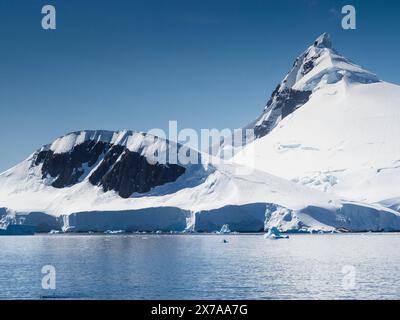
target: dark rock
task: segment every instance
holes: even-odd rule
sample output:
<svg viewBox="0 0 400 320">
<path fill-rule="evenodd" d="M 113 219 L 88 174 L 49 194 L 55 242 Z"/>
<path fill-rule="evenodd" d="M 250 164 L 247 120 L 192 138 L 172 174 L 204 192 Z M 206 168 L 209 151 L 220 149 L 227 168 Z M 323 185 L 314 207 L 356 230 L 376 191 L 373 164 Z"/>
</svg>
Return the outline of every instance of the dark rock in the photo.
<svg viewBox="0 0 400 320">
<path fill-rule="evenodd" d="M 134 193 L 145 193 L 151 190 L 151 188 L 162 185 L 169 182 L 173 182 L 185 172 L 185 168 L 174 164 L 150 164 L 146 158 L 137 153 L 134 153 L 126 150 L 121 154 L 121 159 L 110 168 L 108 164 L 104 164 L 109 170 L 104 174 L 97 174 L 98 169 L 103 173 L 104 169 L 99 167 L 90 178 L 91 183 L 102 185 L 104 191 L 112 190 L 117 191 L 120 196 L 124 198 L 128 198 Z"/>
<path fill-rule="evenodd" d="M 149 163 L 146 157 L 134 152 L 130 152 L 126 147 L 119 145 L 112 145 L 108 143 L 92 141 L 88 141 L 76 146 L 69 153 L 56 154 L 50 150 L 41 151 L 35 156 L 34 165 L 42 164 L 42 179 L 49 177 L 55 178 L 51 185 L 56 188 L 62 188 L 73 185 L 81 181 L 84 177 L 84 166 L 92 170 L 89 179 L 90 183 L 103 187 L 104 191 L 114 190 L 123 198 L 129 197 L 134 193 L 145 193 L 151 190 L 151 188 L 162 185 L 166 183 L 173 182 L 185 172 L 185 168 L 179 165 L 171 164 Z M 98 162 L 98 168 L 94 167 Z"/>
<path fill-rule="evenodd" d="M 303 66 L 302 74 L 303 76 L 310 72 L 314 67 L 314 61 L 312 60 L 308 60 L 310 61 L 305 62 Z"/>
<path fill-rule="evenodd" d="M 264 120 L 260 125 L 254 127 L 254 133 L 256 138 L 262 137 L 268 134 L 275 127 L 277 123 L 279 118 L 283 119 L 289 115 L 308 101 L 312 91 L 300 91 L 287 88 L 281 90 L 279 85 L 274 91 L 268 103 L 264 113 L 272 111 L 269 117 Z"/>
<path fill-rule="evenodd" d="M 86 164 L 90 168 L 97 162 L 101 154 L 107 151 L 110 145 L 102 142 L 88 141 L 75 147 L 72 151 L 67 153 L 57 154 L 50 150 L 47 150 L 39 152 L 34 163 L 36 165 L 43 164 L 42 169 L 42 175 L 43 179 L 49 176 L 55 179 L 52 184 L 53 187 L 60 188 L 76 184 L 82 176 L 84 172 L 83 165 Z"/>
<path fill-rule="evenodd" d="M 125 147 L 119 145 L 115 145 L 106 153 L 103 159 L 103 160 L 92 174 L 90 175 L 89 180 L 93 185 L 99 185 L 101 182 L 104 176 L 110 171 L 112 167 L 118 159 L 125 149 Z"/>
</svg>

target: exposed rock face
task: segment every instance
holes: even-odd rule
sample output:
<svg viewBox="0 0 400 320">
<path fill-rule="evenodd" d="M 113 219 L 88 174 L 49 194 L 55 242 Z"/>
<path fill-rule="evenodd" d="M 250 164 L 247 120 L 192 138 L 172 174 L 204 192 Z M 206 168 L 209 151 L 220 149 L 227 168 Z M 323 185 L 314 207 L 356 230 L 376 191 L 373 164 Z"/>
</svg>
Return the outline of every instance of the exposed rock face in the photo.
<svg viewBox="0 0 400 320">
<path fill-rule="evenodd" d="M 185 172 L 185 168 L 175 164 L 150 164 L 146 158 L 138 154 L 124 150 L 121 154 L 119 162 L 114 162 L 107 157 L 89 179 L 92 184 L 103 186 L 104 191 L 114 190 L 118 192 L 121 197 L 126 198 L 130 196 L 135 192 L 140 193 L 147 193 L 151 188 L 162 185 L 169 182 L 173 182 Z M 122 150 L 115 150 L 115 154 L 110 158 L 114 158 Z"/>
<path fill-rule="evenodd" d="M 103 142 L 88 141 L 76 146 L 75 146 L 72 152 L 57 154 L 50 150 L 45 150 L 38 153 L 34 163 L 36 165 L 43 164 L 42 171 L 43 179 L 50 177 L 55 178 L 51 185 L 56 188 L 61 188 L 73 185 L 79 182 L 84 173 L 84 163 L 89 168 L 93 167 L 99 159 L 100 155 L 106 153 L 110 147 L 108 144 Z"/>
<path fill-rule="evenodd" d="M 271 132 L 278 123 L 306 103 L 309 99 L 312 92 L 311 90 L 294 88 L 297 82 L 307 75 L 316 67 L 318 59 L 320 59 L 323 53 L 331 50 L 331 43 L 328 35 L 323 33 L 308 50 L 298 57 L 295 60 L 292 68 L 281 83 L 276 87 L 266 105 L 263 114 L 254 122 L 248 126 L 254 129 L 255 138 L 260 138 Z"/>
<path fill-rule="evenodd" d="M 179 165 L 173 164 L 168 164 L 152 163 L 145 157 L 136 152 L 129 151 L 125 146 L 119 145 L 114 145 L 105 142 L 89 140 L 81 144 L 74 146 L 72 150 L 66 153 L 56 153 L 50 150 L 45 150 L 38 152 L 33 164 L 37 166 L 42 164 L 42 179 L 52 178 L 51 185 L 56 188 L 62 188 L 71 186 L 81 181 L 88 176 L 89 181 L 94 185 L 102 186 L 104 191 L 115 190 L 122 198 L 128 198 L 134 193 L 145 193 L 151 190 L 151 188 L 162 185 L 169 182 L 173 182 L 185 172 L 185 168 Z"/>
<path fill-rule="evenodd" d="M 278 122 L 286 117 L 307 102 L 312 92 L 310 91 L 301 91 L 288 88 L 281 89 L 280 85 L 273 93 L 270 99 L 267 104 L 265 114 L 268 114 L 259 123 L 259 124 L 254 127 L 254 132 L 255 138 L 259 138 L 264 136 L 268 134 L 275 127 Z"/>
</svg>

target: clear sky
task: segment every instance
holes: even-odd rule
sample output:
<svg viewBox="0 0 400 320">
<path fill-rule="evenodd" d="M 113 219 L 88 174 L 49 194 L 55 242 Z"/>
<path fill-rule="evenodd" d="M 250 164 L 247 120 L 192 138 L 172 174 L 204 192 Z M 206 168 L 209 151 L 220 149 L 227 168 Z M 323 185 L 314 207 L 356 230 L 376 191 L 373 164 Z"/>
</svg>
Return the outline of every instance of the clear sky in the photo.
<svg viewBox="0 0 400 320">
<path fill-rule="evenodd" d="M 253 120 L 260 114 L 269 95 L 289 70 L 295 58 L 321 33 L 330 32 L 334 48 L 388 82 L 400 84 L 400 5 L 398 0 L 375 1 L 293 0 L 91 0 L 0 0 L 0 151 L 0 172 L 21 161 L 41 146 L 68 132 L 86 129 L 131 130 L 146 131 L 153 128 L 167 128 L 169 120 L 177 120 L 179 128 L 238 128 Z M 57 12 L 57 30 L 45 31 L 41 28 L 41 7 L 46 4 L 55 5 Z M 357 10 L 357 30 L 342 30 L 341 25 L 341 7 L 346 4 L 353 4 Z"/>
</svg>

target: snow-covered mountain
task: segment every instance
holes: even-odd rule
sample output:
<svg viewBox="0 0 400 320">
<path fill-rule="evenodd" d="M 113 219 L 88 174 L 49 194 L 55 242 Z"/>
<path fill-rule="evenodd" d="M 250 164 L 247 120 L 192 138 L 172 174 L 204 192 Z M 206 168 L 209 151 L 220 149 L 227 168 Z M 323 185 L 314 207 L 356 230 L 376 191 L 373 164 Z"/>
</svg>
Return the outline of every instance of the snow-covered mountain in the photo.
<svg viewBox="0 0 400 320">
<path fill-rule="evenodd" d="M 0 175 L 0 206 L 4 215 L 11 215 L 37 226 L 41 230 L 60 229 L 78 231 L 104 231 L 108 230 L 147 231 L 161 230 L 166 231 L 218 231 L 225 223 L 234 231 L 259 231 L 274 225 L 283 230 L 323 230 L 328 231 L 340 228 L 351 230 L 400 230 L 400 216 L 394 211 L 377 206 L 367 206 L 355 203 L 272 176 L 266 173 L 230 164 L 216 164 L 204 161 L 199 164 L 185 164 L 156 163 L 152 157 L 161 151 L 167 153 L 179 152 L 183 147 L 147 134 L 130 132 L 83 131 L 66 135 L 40 149 L 20 164 Z"/>
<path fill-rule="evenodd" d="M 86 178 L 94 185 L 102 186 L 104 191 L 115 190 L 122 198 L 127 198 L 136 192 L 141 193 L 148 192 L 152 188 L 168 182 L 173 182 L 187 170 L 186 165 L 178 163 L 178 157 L 170 163 L 169 158 L 172 154 L 177 155 L 183 147 L 176 144 L 154 136 L 141 133 L 136 133 L 129 131 L 114 132 L 100 131 L 83 131 L 69 134 L 58 139 L 50 145 L 45 146 L 32 157 L 35 166 L 41 165 L 41 174 L 46 183 L 56 188 L 63 188 L 78 183 Z M 199 155 L 195 150 L 190 150 L 194 157 L 200 162 Z"/>
<path fill-rule="evenodd" d="M 292 68 L 281 83 L 277 87 L 272 94 L 263 112 L 260 117 L 246 127 L 255 129 L 255 138 L 263 137 L 273 130 L 280 121 L 308 102 L 311 96 L 314 92 L 327 85 L 339 82 L 341 80 L 366 84 L 371 83 L 379 82 L 378 78 L 373 74 L 352 63 L 351 61 L 339 54 L 332 47 L 330 37 L 326 32 L 314 41 L 312 45 L 295 60 Z"/>
<path fill-rule="evenodd" d="M 378 203 L 397 210 L 400 206 L 400 193 L 398 186 L 400 175 L 400 132 L 400 86 L 379 81 L 375 75 L 355 65 L 332 49 L 328 35 L 324 34 L 297 59 L 293 68 L 272 96 L 264 112 L 254 125 L 259 138 L 235 156 L 234 162 L 249 165 L 303 185 L 334 194 L 340 197 L 371 204 Z M 302 96 L 300 100 L 293 96 Z"/>
<path fill-rule="evenodd" d="M 400 146 L 395 142 L 400 92 L 399 87 L 381 82 L 372 74 L 353 64 L 332 49 L 328 35 L 324 34 L 296 60 L 294 67 L 274 92 L 261 117 L 248 127 L 256 129 L 256 139 L 230 161 L 224 163 L 207 155 L 170 141 L 148 134 L 129 131 L 83 131 L 68 134 L 41 148 L 24 161 L 0 175 L 0 219 L 15 218 L 37 226 L 39 230 L 60 229 L 79 232 L 115 230 L 138 231 L 217 231 L 226 224 L 231 231 L 252 232 L 276 227 L 282 231 L 338 230 L 365 231 L 400 230 L 400 216 L 395 205 L 388 209 L 399 197 L 394 187 L 397 177 Z M 182 161 L 186 156 L 191 161 Z"/>
<path fill-rule="evenodd" d="M 281 82 L 272 93 L 261 115 L 254 121 L 243 128 L 241 145 L 245 145 L 270 133 L 278 124 L 282 120 L 304 105 L 311 99 L 311 95 L 315 92 L 329 84 L 337 83 L 341 80 L 366 84 L 379 82 L 377 76 L 365 70 L 351 62 L 350 60 L 342 56 L 333 48 L 329 34 L 323 33 L 300 56 L 296 58 L 291 69 Z M 233 137 L 229 136 L 222 140 L 221 145 L 218 151 L 217 155 L 227 157 L 241 150 L 241 146 L 232 148 L 232 143 Z M 245 129 L 251 129 L 251 134 L 246 135 Z"/>
</svg>

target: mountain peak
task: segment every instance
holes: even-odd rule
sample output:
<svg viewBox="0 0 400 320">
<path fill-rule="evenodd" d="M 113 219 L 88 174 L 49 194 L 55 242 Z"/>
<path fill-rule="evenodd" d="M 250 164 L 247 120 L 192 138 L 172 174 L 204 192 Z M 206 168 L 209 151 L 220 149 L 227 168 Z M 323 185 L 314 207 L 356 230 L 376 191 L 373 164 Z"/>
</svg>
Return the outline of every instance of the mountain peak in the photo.
<svg viewBox="0 0 400 320">
<path fill-rule="evenodd" d="M 281 83 L 276 87 L 266 105 L 263 112 L 260 117 L 245 128 L 254 128 L 256 137 L 261 137 L 267 134 L 284 118 L 305 104 L 309 100 L 311 95 L 322 88 L 339 82 L 343 80 L 347 83 L 353 83 L 366 84 L 379 82 L 379 79 L 375 75 L 355 64 L 332 48 L 330 36 L 328 33 L 322 33 L 301 55 L 297 57 L 291 69 Z"/>
<path fill-rule="evenodd" d="M 332 49 L 332 45 L 330 37 L 331 36 L 327 33 L 322 33 L 314 42 L 314 47 L 321 48 L 325 48 Z"/>
</svg>

